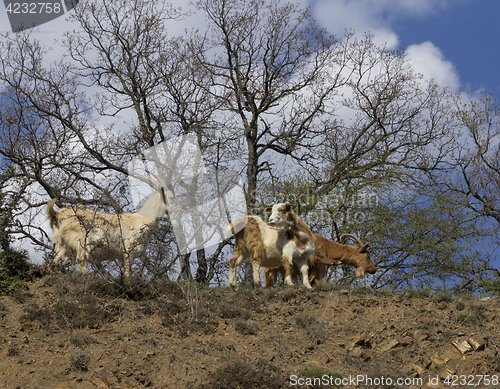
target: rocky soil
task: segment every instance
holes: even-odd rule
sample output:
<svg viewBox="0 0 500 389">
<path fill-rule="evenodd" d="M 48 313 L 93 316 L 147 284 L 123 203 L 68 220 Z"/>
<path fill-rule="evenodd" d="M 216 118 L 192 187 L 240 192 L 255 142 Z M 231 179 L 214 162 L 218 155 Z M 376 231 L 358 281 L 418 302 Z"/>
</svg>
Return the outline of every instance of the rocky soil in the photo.
<svg viewBox="0 0 500 389">
<path fill-rule="evenodd" d="M 310 291 L 299 286 L 233 291 L 229 289 L 199 287 L 193 284 L 167 282 L 120 284 L 75 274 L 53 274 L 32 282 L 28 293 L 0 297 L 0 387 L 29 389 L 162 388 L 339 388 L 418 388 L 473 387 L 500 388 L 500 309 L 500 299 L 496 296 L 484 298 L 468 295 L 456 296 L 415 291 L 397 293 L 359 289 L 340 289 L 326 284 Z"/>
</svg>

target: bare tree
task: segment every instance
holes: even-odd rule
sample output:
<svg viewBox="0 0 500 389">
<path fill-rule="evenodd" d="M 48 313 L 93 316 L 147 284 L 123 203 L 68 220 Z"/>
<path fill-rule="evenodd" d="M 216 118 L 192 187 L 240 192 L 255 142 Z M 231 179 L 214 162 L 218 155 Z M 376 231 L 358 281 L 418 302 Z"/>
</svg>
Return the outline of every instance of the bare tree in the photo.
<svg viewBox="0 0 500 389">
<path fill-rule="evenodd" d="M 249 212 L 261 212 L 256 206 L 266 194 L 261 185 L 269 181 L 271 187 L 292 168 L 313 182 L 311 202 L 301 208 L 305 212 L 314 209 L 321 198 L 330 194 L 342 183 L 358 181 L 361 186 L 370 180 L 393 176 L 405 168 L 415 169 L 420 165 L 422 152 L 446 135 L 448 130 L 448 107 L 445 91 L 432 82 L 425 82 L 422 77 L 413 72 L 404 53 L 376 46 L 370 34 L 360 41 L 349 31 L 340 40 L 318 26 L 307 9 L 273 0 L 201 0 L 196 3 L 197 8 L 205 12 L 209 21 L 208 33 L 203 36 L 192 34 L 190 44 L 193 54 L 211 76 L 211 83 L 206 85 L 214 96 L 225 104 L 220 107 L 226 114 L 228 139 L 244 139 L 244 144 L 237 145 L 245 161 L 246 196 Z M 265 196 L 274 201 L 283 201 L 284 192 L 275 197 Z M 250 278 L 250 265 L 246 266 L 246 278 Z"/>
<path fill-rule="evenodd" d="M 27 33 L 3 37 L 1 44 L 2 57 L 0 78 L 4 84 L 2 111 L 0 153 L 15 166 L 16 176 L 42 187 L 41 191 L 66 203 L 80 203 L 97 206 L 106 211 L 121 212 L 130 207 L 127 180 L 127 164 L 145 149 L 178 135 L 195 133 L 201 150 L 221 150 L 205 162 L 216 168 L 224 156 L 220 145 L 224 143 L 211 116 L 219 104 L 200 85 L 204 83 L 205 73 L 194 66 L 181 39 L 167 36 L 166 27 L 170 21 L 181 16 L 180 12 L 162 3 L 139 0 L 133 2 L 123 1 L 112 3 L 85 3 L 73 12 L 71 17 L 82 28 L 66 33 L 62 43 L 65 50 L 65 57 L 60 61 L 48 64 L 46 60 L 47 51 Z M 207 266 L 207 260 L 211 265 L 217 258 L 207 258 L 201 250 L 199 255 L 197 280 L 204 281 L 213 276 L 214 269 Z M 190 255 L 177 253 L 181 263 L 181 277 L 192 279 L 189 263 Z M 39 198 L 34 201 L 25 200 L 24 210 L 42 208 L 43 202 Z M 30 234 L 33 241 L 47 245 L 47 237 L 42 230 L 42 238 Z M 188 183 L 182 181 L 186 194 L 198 184 L 194 180 Z M 117 129 L 112 123 L 123 116 L 128 124 Z M 174 239 L 170 231 L 169 240 Z"/>
<path fill-rule="evenodd" d="M 482 94 L 479 100 L 474 100 L 470 95 L 456 96 L 458 125 L 461 132 L 454 141 L 447 160 L 440 165 L 438 170 L 430 171 L 428 175 L 438 190 L 450 193 L 465 206 L 478 215 L 490 218 L 500 224 L 500 107 L 497 100 L 493 98 L 492 94 Z"/>
<path fill-rule="evenodd" d="M 211 74 L 211 83 L 207 86 L 215 97 L 224 102 L 222 109 L 227 112 L 228 128 L 234 129 L 228 133 L 229 139 L 244 139 L 246 144 L 238 148 L 246 158 L 247 204 L 251 211 L 256 203 L 259 176 L 272 169 L 272 151 L 284 155 L 301 155 L 298 151 L 302 146 L 308 146 L 314 134 L 310 126 L 316 116 L 322 113 L 325 103 L 346 80 L 341 73 L 343 66 L 342 44 L 315 23 L 309 11 L 295 5 L 283 4 L 278 1 L 203 0 L 196 3 L 198 8 L 206 13 L 209 19 L 209 30 L 206 39 L 196 34 L 191 36 L 191 49 L 201 65 Z M 333 64 L 338 64 L 338 71 L 335 75 L 331 71 Z"/>
<path fill-rule="evenodd" d="M 18 176 L 38 185 L 52 198 L 59 197 L 63 202 L 93 204 L 118 213 L 131 206 L 126 183 L 127 164 L 141 149 L 155 144 L 165 138 L 167 130 L 162 127 L 166 120 L 161 116 L 156 102 L 161 89 L 160 77 L 150 66 L 163 60 L 163 50 L 168 43 L 164 29 L 165 22 L 179 15 L 176 11 L 144 1 L 124 2 L 110 4 L 83 4 L 71 15 L 83 27 L 77 32 L 68 33 L 63 43 L 68 55 L 59 62 L 47 63 L 45 57 L 47 50 L 31 38 L 28 33 L 1 37 L 0 79 L 4 85 L 2 110 L 0 152 L 12 164 Z M 127 114 L 132 122 L 135 116 L 138 123 L 122 130 L 93 120 L 96 114 L 103 118 Z M 26 208 L 40 208 L 44 202 L 39 198 L 33 202 L 25 198 Z M 38 243 L 44 243 L 42 237 L 29 236 Z"/>
</svg>

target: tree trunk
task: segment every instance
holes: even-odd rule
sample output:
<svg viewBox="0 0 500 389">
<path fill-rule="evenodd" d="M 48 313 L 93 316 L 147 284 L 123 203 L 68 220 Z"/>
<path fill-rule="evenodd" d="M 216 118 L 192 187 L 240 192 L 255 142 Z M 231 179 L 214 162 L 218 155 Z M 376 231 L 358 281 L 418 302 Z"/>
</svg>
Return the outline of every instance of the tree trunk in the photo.
<svg viewBox="0 0 500 389">
<path fill-rule="evenodd" d="M 207 265 L 205 249 L 201 249 L 197 250 L 197 255 L 198 267 L 196 272 L 195 281 L 198 283 L 202 283 L 207 284 L 208 282 L 207 273 L 208 269 Z"/>
<path fill-rule="evenodd" d="M 193 278 L 190 267 L 189 259 L 190 257 L 190 253 L 186 253 L 188 254 L 181 254 L 179 257 L 180 264 L 181 270 L 179 275 L 178 280 L 182 279 L 185 280 L 192 280 Z"/>
</svg>

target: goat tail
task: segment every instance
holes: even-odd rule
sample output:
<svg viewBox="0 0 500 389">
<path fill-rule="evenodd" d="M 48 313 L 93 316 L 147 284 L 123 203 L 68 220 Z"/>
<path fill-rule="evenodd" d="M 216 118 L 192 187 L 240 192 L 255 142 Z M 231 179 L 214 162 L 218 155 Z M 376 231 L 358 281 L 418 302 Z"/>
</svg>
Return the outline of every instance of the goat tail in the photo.
<svg viewBox="0 0 500 389">
<path fill-rule="evenodd" d="M 57 211 L 54 210 L 54 204 L 56 203 L 57 199 L 58 198 L 53 198 L 55 199 L 50 200 L 47 205 L 47 214 L 49 218 L 51 228 L 54 229 L 54 227 L 58 228 Z"/>
<path fill-rule="evenodd" d="M 237 234 L 240 231 L 244 228 L 248 220 L 248 217 L 241 217 L 236 220 L 228 225 L 225 229 L 224 233 L 226 237 L 230 237 Z"/>
</svg>

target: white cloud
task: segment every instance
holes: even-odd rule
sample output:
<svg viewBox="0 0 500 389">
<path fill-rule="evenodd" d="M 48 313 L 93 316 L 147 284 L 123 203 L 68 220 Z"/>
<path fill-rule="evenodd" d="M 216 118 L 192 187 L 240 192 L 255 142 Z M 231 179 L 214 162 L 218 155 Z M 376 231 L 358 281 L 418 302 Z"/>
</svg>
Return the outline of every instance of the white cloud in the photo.
<svg viewBox="0 0 500 389">
<path fill-rule="evenodd" d="M 446 60 L 440 49 L 431 42 L 428 41 L 423 43 L 411 45 L 406 50 L 411 65 L 416 72 L 423 74 L 426 79 L 434 79 L 439 85 L 448 87 L 452 90 L 456 90 L 460 87 L 459 77 L 454 65 L 449 61 Z"/>
<path fill-rule="evenodd" d="M 319 0 L 313 10 L 314 15 L 320 25 L 324 26 L 331 32 L 341 37 L 346 29 L 353 29 L 359 36 L 365 32 L 371 32 L 374 36 L 374 40 L 377 45 L 385 45 L 389 48 L 397 48 L 399 44 L 399 38 L 391 25 L 397 20 L 425 17 L 441 10 L 451 4 L 449 0 Z M 441 50 L 431 42 L 425 42 L 411 45 L 407 48 L 407 52 L 411 58 L 410 62 L 416 71 L 423 74 L 427 79 L 433 78 L 442 86 L 447 86 L 454 90 L 459 88 L 459 78 L 456 70 L 452 63 L 446 60 Z"/>
<path fill-rule="evenodd" d="M 387 44 L 388 47 L 395 47 L 398 43 L 398 37 L 389 27 L 388 23 L 384 19 L 381 14 L 381 10 L 378 5 L 378 1 L 374 2 L 363 0 L 346 1 L 342 0 L 331 1 L 327 0 L 319 0 L 314 7 L 314 16 L 321 25 L 325 27 L 332 33 L 341 36 L 346 29 L 352 29 L 359 33 L 369 31 L 373 33 L 377 44 Z"/>
<path fill-rule="evenodd" d="M 324 26 L 331 32 L 337 35 L 341 35 L 347 29 L 352 29 L 360 33 L 367 31 L 374 33 L 376 44 L 382 44 L 386 43 L 389 48 L 395 48 L 398 44 L 398 37 L 391 27 L 391 23 L 396 20 L 404 17 L 409 18 L 422 17 L 433 13 L 446 7 L 450 0 L 379 0 L 375 1 L 371 0 L 319 0 L 315 5 L 313 9 L 314 15 L 320 24 Z"/>
</svg>

